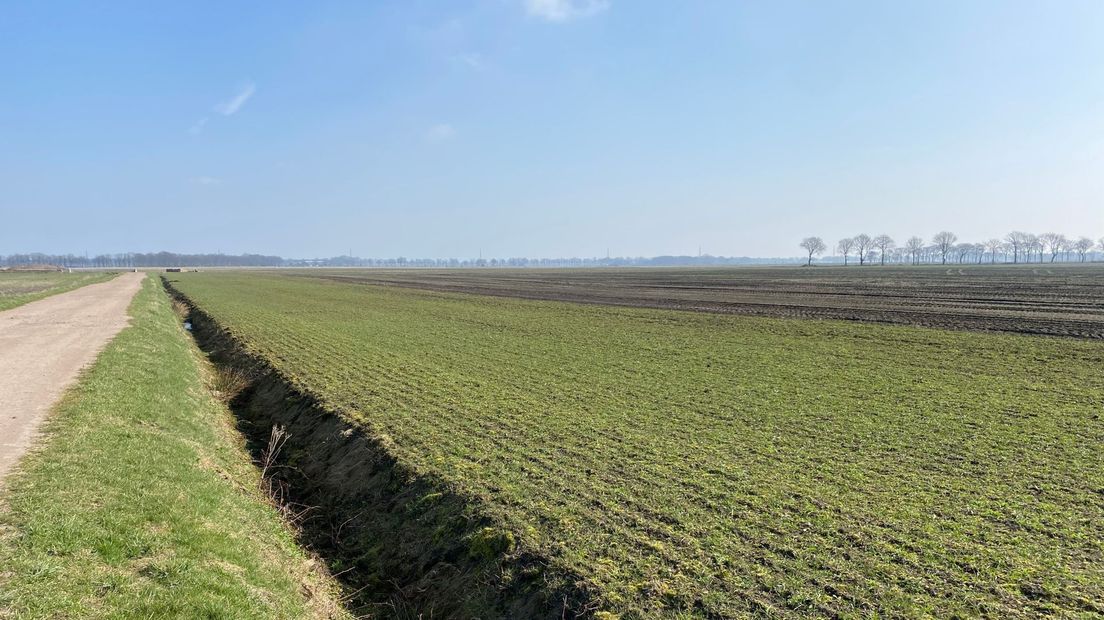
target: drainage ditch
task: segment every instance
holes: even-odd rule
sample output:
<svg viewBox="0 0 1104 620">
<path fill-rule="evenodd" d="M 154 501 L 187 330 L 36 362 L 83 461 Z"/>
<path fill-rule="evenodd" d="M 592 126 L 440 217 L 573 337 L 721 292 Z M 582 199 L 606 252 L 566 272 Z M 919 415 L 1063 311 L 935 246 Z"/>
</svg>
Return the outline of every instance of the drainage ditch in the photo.
<svg viewBox="0 0 1104 620">
<path fill-rule="evenodd" d="M 415 473 L 396 460 L 379 441 L 296 389 L 265 361 L 249 355 L 242 346 L 163 278 L 167 292 L 185 307 L 191 333 L 216 368 L 238 426 L 272 496 L 297 529 L 300 543 L 321 557 L 346 590 L 346 604 L 352 613 L 380 617 L 419 618 L 552 618 L 592 617 L 594 605 L 579 576 L 553 569 L 543 557 L 517 549 L 512 535 L 479 511 L 475 503 L 437 479 Z"/>
</svg>

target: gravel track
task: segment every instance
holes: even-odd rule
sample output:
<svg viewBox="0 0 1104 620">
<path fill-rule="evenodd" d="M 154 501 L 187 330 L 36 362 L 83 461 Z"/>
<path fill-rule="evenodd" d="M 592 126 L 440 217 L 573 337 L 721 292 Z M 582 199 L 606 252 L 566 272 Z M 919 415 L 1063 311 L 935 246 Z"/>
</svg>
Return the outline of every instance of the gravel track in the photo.
<svg viewBox="0 0 1104 620">
<path fill-rule="evenodd" d="M 129 321 L 127 310 L 145 275 L 141 273 L 126 273 L 107 282 L 93 284 L 68 292 L 56 295 L 0 313 L 0 482 L 33 443 L 37 430 L 49 411 L 80 373 Z"/>
</svg>

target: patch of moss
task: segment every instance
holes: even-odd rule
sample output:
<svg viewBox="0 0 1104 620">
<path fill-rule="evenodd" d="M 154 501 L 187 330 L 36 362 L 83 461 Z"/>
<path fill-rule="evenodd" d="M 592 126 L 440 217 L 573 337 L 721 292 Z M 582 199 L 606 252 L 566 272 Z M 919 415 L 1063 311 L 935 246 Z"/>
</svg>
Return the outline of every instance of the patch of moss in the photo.
<svg viewBox="0 0 1104 620">
<path fill-rule="evenodd" d="M 492 560 L 512 551 L 516 548 L 515 536 L 511 532 L 491 527 L 485 527 L 478 531 L 471 537 L 469 546 L 471 555 L 477 558 Z"/>
</svg>

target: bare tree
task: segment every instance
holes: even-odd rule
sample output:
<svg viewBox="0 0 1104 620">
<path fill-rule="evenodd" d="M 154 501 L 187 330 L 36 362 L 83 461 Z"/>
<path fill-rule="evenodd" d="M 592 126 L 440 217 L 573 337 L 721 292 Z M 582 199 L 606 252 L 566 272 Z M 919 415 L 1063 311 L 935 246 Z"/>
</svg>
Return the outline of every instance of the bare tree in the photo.
<svg viewBox="0 0 1104 620">
<path fill-rule="evenodd" d="M 1039 236 L 1032 234 L 1028 234 L 1026 238 L 1026 244 L 1030 252 L 1035 252 L 1038 256 L 1038 262 L 1043 262 L 1043 255 L 1045 248 L 1045 244 Z"/>
<path fill-rule="evenodd" d="M 869 251 L 873 248 L 873 241 L 866 233 L 857 235 L 854 239 L 855 246 L 860 260 L 860 266 L 864 265 Z"/>
<path fill-rule="evenodd" d="M 1052 263 L 1057 256 L 1058 252 L 1057 248 L 1059 245 L 1059 240 L 1061 236 L 1057 233 L 1049 232 L 1041 234 L 1037 237 L 1038 241 L 1041 243 L 1044 250 L 1052 248 L 1053 252 L 1051 259 Z"/>
<path fill-rule="evenodd" d="M 998 252 L 1000 252 L 1003 247 L 1003 243 L 1000 239 L 992 238 L 983 244 L 990 254 L 991 263 L 995 263 Z"/>
<path fill-rule="evenodd" d="M 808 252 L 808 259 L 807 266 L 811 266 L 811 262 L 814 256 L 823 252 L 827 249 L 825 242 L 819 237 L 814 236 L 803 239 L 799 246 L 803 248 Z"/>
<path fill-rule="evenodd" d="M 1038 240 L 1042 245 L 1050 254 L 1050 262 L 1053 263 L 1066 246 L 1067 240 L 1065 236 L 1059 233 L 1050 232 L 1039 235 Z"/>
<path fill-rule="evenodd" d="M 1079 258 L 1079 262 L 1085 262 L 1088 252 L 1092 250 L 1094 243 L 1089 237 L 1081 237 L 1072 245 L 1078 254 Z"/>
<path fill-rule="evenodd" d="M 962 243 L 954 246 L 952 249 L 956 258 L 956 263 L 962 264 L 966 258 L 974 249 L 973 243 Z"/>
<path fill-rule="evenodd" d="M 924 242 L 922 238 L 915 236 L 908 238 L 905 247 L 912 259 L 912 264 L 918 264 L 920 254 L 924 247 Z"/>
<path fill-rule="evenodd" d="M 843 256 L 845 267 L 848 263 L 848 256 L 855 245 L 855 240 L 852 238 L 844 238 L 839 241 L 837 245 L 837 251 Z"/>
<path fill-rule="evenodd" d="M 946 264 L 947 255 L 950 253 L 957 239 L 956 235 L 947 231 L 943 231 L 933 236 L 933 242 L 938 249 L 941 259 L 942 264 Z"/>
<path fill-rule="evenodd" d="M 1029 234 L 1019 231 L 1013 231 L 1007 235 L 1005 239 L 1013 251 L 1014 264 L 1018 263 L 1022 252 L 1026 253 L 1029 242 Z"/>
<path fill-rule="evenodd" d="M 886 256 L 895 246 L 894 240 L 886 234 L 881 234 L 872 240 L 873 245 L 878 248 L 880 255 L 880 262 L 884 267 Z"/>
</svg>

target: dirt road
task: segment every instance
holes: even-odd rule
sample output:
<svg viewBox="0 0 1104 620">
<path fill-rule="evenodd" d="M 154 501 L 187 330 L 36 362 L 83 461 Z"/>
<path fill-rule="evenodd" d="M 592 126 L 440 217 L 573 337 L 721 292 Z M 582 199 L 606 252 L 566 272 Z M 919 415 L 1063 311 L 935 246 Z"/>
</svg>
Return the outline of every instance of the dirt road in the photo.
<svg viewBox="0 0 1104 620">
<path fill-rule="evenodd" d="M 0 482 L 32 444 L 37 429 L 52 406 L 75 380 L 82 368 L 92 362 L 104 347 L 130 321 L 126 310 L 146 274 L 126 273 L 107 282 L 89 285 L 73 291 L 53 296 L 0 313 Z"/>
</svg>

